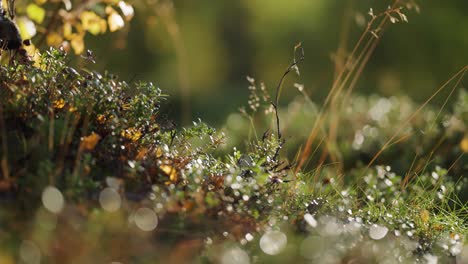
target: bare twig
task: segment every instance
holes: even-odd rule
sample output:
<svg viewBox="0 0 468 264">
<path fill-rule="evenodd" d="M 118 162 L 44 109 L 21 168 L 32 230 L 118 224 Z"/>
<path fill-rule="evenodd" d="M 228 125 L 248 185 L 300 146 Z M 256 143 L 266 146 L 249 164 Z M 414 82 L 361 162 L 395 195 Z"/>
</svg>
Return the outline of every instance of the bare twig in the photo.
<svg viewBox="0 0 468 264">
<path fill-rule="evenodd" d="M 275 101 L 271 103 L 275 110 L 276 123 L 277 127 L 277 137 L 279 141 L 281 138 L 280 126 L 280 122 L 278 112 L 279 97 L 281 92 L 282 86 L 283 83 L 287 75 L 293 70 L 294 70 L 298 71 L 298 67 L 297 69 L 298 64 L 302 62 L 305 58 L 304 54 L 304 50 L 301 43 L 298 43 L 294 48 L 294 56 L 293 61 L 288 67 L 284 73 L 277 86 L 276 91 Z M 299 51 L 299 57 L 296 56 Z"/>
</svg>

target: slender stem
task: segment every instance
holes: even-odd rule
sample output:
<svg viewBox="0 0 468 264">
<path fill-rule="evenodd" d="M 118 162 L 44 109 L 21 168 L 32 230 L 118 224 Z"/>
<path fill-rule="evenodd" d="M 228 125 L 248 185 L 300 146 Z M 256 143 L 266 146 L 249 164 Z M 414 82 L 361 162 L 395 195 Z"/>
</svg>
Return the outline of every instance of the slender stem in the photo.
<svg viewBox="0 0 468 264">
<path fill-rule="evenodd" d="M 279 141 L 281 138 L 280 126 L 280 122 L 278 113 L 278 109 L 279 99 L 283 83 L 286 77 L 293 69 L 297 67 L 298 64 L 302 62 L 305 58 L 304 54 L 304 50 L 300 42 L 294 48 L 294 58 L 293 62 L 289 65 L 281 78 L 278 84 L 276 89 L 275 102 L 271 103 L 275 110 L 276 123 L 277 129 L 277 137 Z M 297 59 L 296 55 L 298 50 L 300 51 L 300 57 Z"/>
</svg>

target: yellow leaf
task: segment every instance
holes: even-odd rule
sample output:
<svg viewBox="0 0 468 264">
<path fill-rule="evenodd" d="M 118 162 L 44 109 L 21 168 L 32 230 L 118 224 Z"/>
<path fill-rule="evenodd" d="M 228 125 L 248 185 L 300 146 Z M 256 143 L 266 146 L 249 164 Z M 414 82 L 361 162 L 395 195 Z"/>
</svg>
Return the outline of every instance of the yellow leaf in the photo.
<svg viewBox="0 0 468 264">
<path fill-rule="evenodd" d="M 85 150 L 89 150 L 87 151 L 93 150 L 101 138 L 101 136 L 100 135 L 93 132 L 92 134 L 88 136 L 83 138 L 80 144 L 80 149 Z"/>
<path fill-rule="evenodd" d="M 30 19 L 31 19 L 39 24 L 41 24 L 42 23 L 44 19 L 46 14 L 45 10 L 41 7 L 35 4 L 29 4 L 26 9 L 26 12 Z"/>
<path fill-rule="evenodd" d="M 47 41 L 48 46 L 59 46 L 63 41 L 63 39 L 61 35 L 56 32 L 51 32 L 47 35 L 46 39 L 46 43 Z"/>
<path fill-rule="evenodd" d="M 121 132 L 121 136 L 130 140 L 134 141 L 134 142 L 139 140 L 141 138 L 142 134 L 138 129 L 134 128 L 130 128 L 126 129 Z"/>
<path fill-rule="evenodd" d="M 148 149 L 147 148 L 143 148 L 141 149 L 140 149 L 135 158 L 135 160 L 143 160 L 146 156 L 148 152 Z"/>
<path fill-rule="evenodd" d="M 104 124 L 106 120 L 106 117 L 104 115 L 100 114 L 97 116 L 97 122 L 100 124 Z"/>
<path fill-rule="evenodd" d="M 85 11 L 81 13 L 80 18 L 82 23 L 83 29 L 89 32 L 94 35 L 99 35 L 97 34 L 105 33 L 107 29 L 106 23 L 104 19 L 100 17 L 95 13 L 90 11 Z"/>
<path fill-rule="evenodd" d="M 155 154 L 157 158 L 159 158 L 163 156 L 163 152 L 161 148 L 158 147 L 156 150 Z"/>
<path fill-rule="evenodd" d="M 127 21 L 131 20 L 133 18 L 134 14 L 134 10 L 132 6 L 123 1 L 121 1 L 118 3 L 120 10 L 121 8 L 122 13 Z"/>
<path fill-rule="evenodd" d="M 420 212 L 420 216 L 423 223 L 427 223 L 428 222 L 430 218 L 430 214 L 429 211 L 424 209 L 425 210 L 421 210 Z"/>
<path fill-rule="evenodd" d="M 71 40 L 71 45 L 75 52 L 75 54 L 81 54 L 84 50 L 84 42 L 83 37 L 82 35 L 74 34 Z"/>
<path fill-rule="evenodd" d="M 176 169 L 169 165 L 161 165 L 160 168 L 166 175 L 168 175 L 171 182 L 176 182 L 178 180 L 177 175 Z"/>
<path fill-rule="evenodd" d="M 128 102 L 127 104 L 123 104 L 122 107 L 123 110 L 128 110 L 132 107 L 131 106 Z"/>
<path fill-rule="evenodd" d="M 114 11 L 108 16 L 108 20 L 109 30 L 112 32 L 114 32 L 124 27 L 125 24 L 123 19 L 118 13 Z"/>
<path fill-rule="evenodd" d="M 53 108 L 56 109 L 62 109 L 65 105 L 65 101 L 63 99 L 59 99 L 52 102 L 52 104 Z"/>
<path fill-rule="evenodd" d="M 36 27 L 33 21 L 32 21 L 28 18 L 24 16 L 23 16 L 16 19 L 17 25 L 20 32 L 21 37 L 24 39 L 30 39 L 35 36 L 37 32 Z"/>
<path fill-rule="evenodd" d="M 68 40 L 70 40 L 72 37 L 72 26 L 71 24 L 66 22 L 65 24 L 64 22 L 63 29 L 63 37 Z"/>
<path fill-rule="evenodd" d="M 39 68 L 40 68 L 41 64 L 41 58 L 39 50 L 31 43 L 31 45 L 23 47 L 34 63 L 33 66 Z"/>
<path fill-rule="evenodd" d="M 465 136 L 461 142 L 460 141 L 460 146 L 461 150 L 465 153 L 468 153 L 468 136 Z"/>
</svg>

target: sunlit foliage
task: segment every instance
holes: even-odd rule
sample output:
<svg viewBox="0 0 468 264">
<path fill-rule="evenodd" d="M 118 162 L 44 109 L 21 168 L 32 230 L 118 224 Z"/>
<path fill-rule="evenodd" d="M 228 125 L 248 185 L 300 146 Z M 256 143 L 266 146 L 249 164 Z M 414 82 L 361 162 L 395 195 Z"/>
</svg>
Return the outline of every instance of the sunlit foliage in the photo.
<svg viewBox="0 0 468 264">
<path fill-rule="evenodd" d="M 44 45 L 56 47 L 62 46 L 67 51 L 72 50 L 77 54 L 81 54 L 86 50 L 85 37 L 89 34 L 96 36 L 110 32 L 114 32 L 122 29 L 130 22 L 134 15 L 134 10 L 131 4 L 124 1 L 105 0 L 93 1 L 77 1 L 71 0 L 57 1 L 42 0 L 38 1 L 16 1 L 15 5 L 16 9 L 16 22 L 24 39 L 32 39 L 35 47 L 44 47 Z M 8 6 L 8 2 L 4 0 L 4 6 Z"/>
</svg>

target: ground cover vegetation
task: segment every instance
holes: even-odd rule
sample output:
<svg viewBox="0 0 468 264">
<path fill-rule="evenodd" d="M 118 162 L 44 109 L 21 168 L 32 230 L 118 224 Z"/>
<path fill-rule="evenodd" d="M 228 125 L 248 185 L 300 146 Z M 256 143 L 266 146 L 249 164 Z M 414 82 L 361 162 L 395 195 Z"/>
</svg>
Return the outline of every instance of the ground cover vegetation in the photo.
<svg viewBox="0 0 468 264">
<path fill-rule="evenodd" d="M 48 44 L 57 46 L 29 52 L 26 60 L 11 50 L 2 50 L 3 64 L 0 68 L 0 170 L 0 263 L 282 263 L 289 261 L 320 263 L 468 263 L 466 186 L 468 141 L 468 94 L 462 86 L 468 66 L 463 67 L 444 83 L 422 104 L 403 96 L 388 97 L 361 95 L 352 92 L 359 77 L 386 29 L 394 24 L 408 22 L 407 13 L 419 9 L 413 1 L 396 1 L 385 10 L 369 10 L 369 23 L 349 56 L 337 61 L 337 73 L 325 102 L 315 102 L 307 93 L 304 84 L 284 85 L 286 79 L 300 72 L 301 62 L 307 58 L 301 43 L 294 47 L 291 62 L 275 87 L 269 87 L 252 77 L 247 77 L 246 86 L 250 92 L 246 105 L 228 116 L 224 126 L 215 129 L 199 119 L 188 126 L 178 125 L 162 110 L 171 99 L 154 83 L 133 81 L 127 82 L 108 72 L 99 73 L 92 69 L 95 59 L 92 52 L 84 50 L 84 35 L 108 28 L 118 30 L 132 17 L 131 6 L 123 2 L 99 2 L 95 13 L 90 5 L 79 5 L 74 17 L 62 15 L 49 23 L 57 28 L 54 33 L 45 35 Z M 48 6 L 36 4 L 27 7 L 29 17 L 40 25 L 45 18 L 35 16 Z M 443 91 L 450 91 L 443 106 L 432 106 L 431 101 Z M 285 89 L 298 95 L 290 102 L 280 102 Z M 66 35 L 69 22 L 78 35 Z M 87 20 L 90 15 L 100 27 Z M 61 44 L 72 42 L 71 49 Z M 73 62 L 77 55 L 81 61 L 77 64 Z"/>
</svg>

